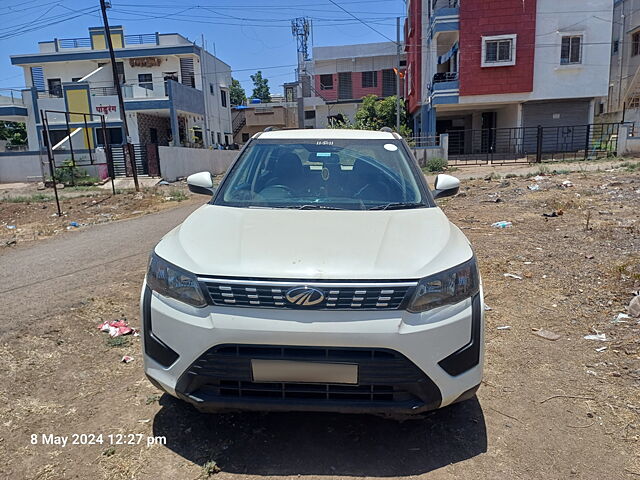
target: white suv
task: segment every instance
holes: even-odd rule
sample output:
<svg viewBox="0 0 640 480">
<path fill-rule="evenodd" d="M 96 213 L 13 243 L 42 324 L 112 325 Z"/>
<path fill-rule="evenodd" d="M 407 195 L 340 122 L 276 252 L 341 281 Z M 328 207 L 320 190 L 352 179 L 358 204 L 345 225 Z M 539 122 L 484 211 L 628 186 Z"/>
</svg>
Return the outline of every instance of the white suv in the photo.
<svg viewBox="0 0 640 480">
<path fill-rule="evenodd" d="M 209 172 L 193 174 L 187 179 L 191 191 L 212 195 L 212 199 L 165 236 L 154 249 L 141 294 L 145 373 L 156 386 L 206 412 L 227 409 L 336 411 L 340 412 L 419 413 L 473 397 L 482 379 L 484 306 L 478 266 L 468 240 L 435 204 L 434 199 L 458 193 L 459 180 L 440 174 L 431 192 L 406 143 L 396 133 L 347 130 L 281 130 L 255 134 L 215 191 Z"/>
</svg>

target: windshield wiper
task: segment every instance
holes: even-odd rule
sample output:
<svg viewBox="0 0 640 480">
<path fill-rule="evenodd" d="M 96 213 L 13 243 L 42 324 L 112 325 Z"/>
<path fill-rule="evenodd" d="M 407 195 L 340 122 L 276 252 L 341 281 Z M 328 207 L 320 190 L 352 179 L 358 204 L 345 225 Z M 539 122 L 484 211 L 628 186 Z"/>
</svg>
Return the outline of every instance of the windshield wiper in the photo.
<svg viewBox="0 0 640 480">
<path fill-rule="evenodd" d="M 393 202 L 390 203 L 379 205 L 368 208 L 368 210 L 383 210 L 404 209 L 409 209 L 421 207 L 425 206 L 425 203 L 408 202 Z"/>
<path fill-rule="evenodd" d="M 316 204 L 304 204 L 306 205 L 286 207 L 288 208 L 302 210 L 312 210 L 316 209 L 325 210 L 344 210 L 344 209 L 336 207 L 324 205 Z"/>
</svg>

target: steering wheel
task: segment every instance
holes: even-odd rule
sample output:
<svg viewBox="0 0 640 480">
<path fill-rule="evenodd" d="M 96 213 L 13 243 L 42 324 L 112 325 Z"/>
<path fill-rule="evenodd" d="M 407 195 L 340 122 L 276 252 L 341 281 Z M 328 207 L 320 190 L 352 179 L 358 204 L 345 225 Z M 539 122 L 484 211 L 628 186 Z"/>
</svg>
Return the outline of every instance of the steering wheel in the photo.
<svg viewBox="0 0 640 480">
<path fill-rule="evenodd" d="M 270 185 L 264 188 L 260 191 L 260 195 L 264 197 L 270 197 L 269 193 L 273 191 L 274 193 L 279 192 L 284 193 L 286 197 L 291 197 L 293 192 L 290 188 L 284 185 L 280 184 L 276 184 L 274 185 Z"/>
</svg>

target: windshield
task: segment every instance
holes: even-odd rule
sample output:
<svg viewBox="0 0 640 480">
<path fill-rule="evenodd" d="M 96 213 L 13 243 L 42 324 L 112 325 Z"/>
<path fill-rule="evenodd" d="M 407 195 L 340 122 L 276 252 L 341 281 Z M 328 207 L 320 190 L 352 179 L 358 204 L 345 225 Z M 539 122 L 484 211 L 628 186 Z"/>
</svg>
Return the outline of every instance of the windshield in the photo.
<svg viewBox="0 0 640 480">
<path fill-rule="evenodd" d="M 411 161 L 400 140 L 304 140 L 292 141 L 272 140 L 256 140 L 251 142 L 218 192 L 214 204 L 241 207 L 317 209 L 346 209 L 353 210 L 429 207 L 428 200 L 416 178 L 416 173 L 411 167 Z"/>
</svg>

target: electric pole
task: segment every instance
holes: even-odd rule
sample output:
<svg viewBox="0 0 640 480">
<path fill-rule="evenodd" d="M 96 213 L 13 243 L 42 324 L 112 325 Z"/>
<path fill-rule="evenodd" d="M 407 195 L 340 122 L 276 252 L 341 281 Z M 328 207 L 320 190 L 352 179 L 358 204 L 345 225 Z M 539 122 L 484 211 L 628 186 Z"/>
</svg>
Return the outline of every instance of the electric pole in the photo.
<svg viewBox="0 0 640 480">
<path fill-rule="evenodd" d="M 297 75 L 298 89 L 299 95 L 297 99 L 298 119 L 298 128 L 304 128 L 304 104 L 305 90 L 309 90 L 310 80 L 307 70 L 306 64 L 311 58 L 309 54 L 308 39 L 311 32 L 311 23 L 309 19 L 305 17 L 300 17 L 291 21 L 292 35 L 297 39 L 297 58 L 298 62 Z"/>
<path fill-rule="evenodd" d="M 400 131 L 400 125 L 401 121 L 400 110 L 401 106 L 400 99 L 400 82 L 401 78 L 400 71 L 401 48 L 400 37 L 400 17 L 397 17 L 396 22 L 396 40 L 397 60 L 396 91 L 396 131 L 399 135 Z"/>
<path fill-rule="evenodd" d="M 136 191 L 140 191 L 135 160 L 135 154 L 132 143 L 131 145 L 122 91 L 120 81 L 117 70 L 115 57 L 106 10 L 107 6 L 105 0 L 100 0 L 100 4 L 105 32 L 105 39 L 109 50 L 114 84 L 118 98 L 120 113 L 120 117 L 123 124 L 125 135 L 125 147 L 124 151 L 125 165 L 125 170 L 127 162 L 130 162 Z M 106 137 L 104 140 L 106 145 L 107 140 Z M 112 6 L 109 2 L 109 8 Z"/>
</svg>

